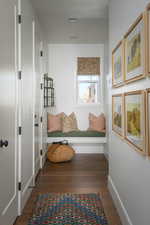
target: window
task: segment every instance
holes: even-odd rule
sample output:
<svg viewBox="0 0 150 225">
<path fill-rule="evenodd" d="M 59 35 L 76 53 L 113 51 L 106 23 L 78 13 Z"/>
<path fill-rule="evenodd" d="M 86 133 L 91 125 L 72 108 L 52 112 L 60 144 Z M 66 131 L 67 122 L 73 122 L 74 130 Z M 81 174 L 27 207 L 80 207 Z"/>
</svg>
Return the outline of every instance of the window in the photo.
<svg viewBox="0 0 150 225">
<path fill-rule="evenodd" d="M 100 93 L 100 76 L 98 75 L 78 75 L 77 78 L 77 98 L 78 104 L 95 103 L 99 103 Z"/>
<path fill-rule="evenodd" d="M 100 57 L 78 57 L 77 60 L 77 100 L 78 104 L 94 104 L 99 103 L 100 97 Z"/>
</svg>

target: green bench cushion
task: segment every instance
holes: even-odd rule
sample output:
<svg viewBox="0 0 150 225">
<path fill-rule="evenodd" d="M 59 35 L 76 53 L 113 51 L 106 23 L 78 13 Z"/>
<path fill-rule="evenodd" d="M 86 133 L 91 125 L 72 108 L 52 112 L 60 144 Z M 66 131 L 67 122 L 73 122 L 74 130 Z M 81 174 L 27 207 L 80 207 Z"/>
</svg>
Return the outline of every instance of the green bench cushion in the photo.
<svg viewBox="0 0 150 225">
<path fill-rule="evenodd" d="M 53 132 L 48 132 L 48 137 L 105 137 L 105 132 L 91 131 L 74 131 L 66 133 L 64 133 L 60 131 L 57 131 Z"/>
</svg>

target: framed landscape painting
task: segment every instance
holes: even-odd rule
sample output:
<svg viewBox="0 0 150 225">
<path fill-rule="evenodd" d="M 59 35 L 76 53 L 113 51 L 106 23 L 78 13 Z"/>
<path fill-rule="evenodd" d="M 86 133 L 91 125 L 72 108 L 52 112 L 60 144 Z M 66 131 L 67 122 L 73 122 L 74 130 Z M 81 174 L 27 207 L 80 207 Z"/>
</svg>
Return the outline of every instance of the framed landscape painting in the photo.
<svg viewBox="0 0 150 225">
<path fill-rule="evenodd" d="M 145 92 L 143 91 L 135 91 L 133 92 L 125 93 L 124 98 L 124 102 L 125 122 L 125 139 L 138 151 L 143 154 L 145 154 L 146 150 L 145 149 L 145 141 L 146 143 L 145 134 Z"/>
<path fill-rule="evenodd" d="M 123 136 L 123 95 L 121 94 L 117 94 L 119 95 L 113 95 L 112 98 L 112 127 L 113 131 L 120 135 L 121 136 Z"/>
<path fill-rule="evenodd" d="M 131 82 L 142 78 L 145 77 L 146 71 L 145 54 L 146 32 L 145 27 L 146 29 L 145 20 L 145 14 L 142 14 L 135 22 L 131 27 L 127 33 L 124 38 L 125 40 L 125 79 L 126 83 L 129 82 Z"/>
<path fill-rule="evenodd" d="M 147 53 L 146 51 L 147 55 L 146 53 L 147 58 L 146 56 L 147 60 L 146 62 L 147 66 L 146 71 L 150 77 L 150 4 L 148 4 L 146 14 L 146 21 L 147 25 L 146 23 L 147 27 L 147 40 L 146 38 L 147 42 L 147 45 L 146 43 L 147 49 Z"/>
<path fill-rule="evenodd" d="M 150 89 L 147 89 L 147 135 L 148 133 L 147 138 L 147 152 L 150 157 Z"/>
<path fill-rule="evenodd" d="M 113 51 L 112 54 L 112 85 L 113 87 L 117 87 L 123 85 L 124 79 L 124 41 L 121 41 L 116 47 Z"/>
</svg>

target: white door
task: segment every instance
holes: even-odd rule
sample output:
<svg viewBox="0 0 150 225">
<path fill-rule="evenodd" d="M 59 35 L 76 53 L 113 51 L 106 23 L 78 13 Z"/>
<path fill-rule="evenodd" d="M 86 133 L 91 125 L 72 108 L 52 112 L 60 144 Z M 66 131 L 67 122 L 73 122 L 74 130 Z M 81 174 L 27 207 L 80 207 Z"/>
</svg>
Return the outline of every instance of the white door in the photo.
<svg viewBox="0 0 150 225">
<path fill-rule="evenodd" d="M 17 59 L 16 54 L 17 50 L 16 45 L 17 41 L 16 36 L 17 23 L 16 19 L 17 19 L 16 5 L 17 5 L 15 0 L 0 0 L 0 7 L 1 11 L 0 16 L 0 71 L 0 225 L 11 225 L 14 221 L 17 216 L 18 207 L 18 203 L 17 168 L 18 170 L 17 163 L 17 111 L 16 107 L 17 77 Z"/>
<path fill-rule="evenodd" d="M 21 202 L 20 210 L 22 210 L 31 192 L 31 186 L 33 186 L 34 180 L 34 152 L 33 141 L 34 117 L 33 112 L 34 114 L 33 97 L 33 81 L 34 77 L 33 66 L 33 14 L 31 6 L 29 0 L 21 0 L 19 5 L 21 17 L 20 32 L 20 68 L 22 72 L 21 87 L 21 104 L 20 121 L 22 129 L 21 136 L 20 153 L 20 177 L 19 177 L 21 184 L 20 202 Z"/>
</svg>

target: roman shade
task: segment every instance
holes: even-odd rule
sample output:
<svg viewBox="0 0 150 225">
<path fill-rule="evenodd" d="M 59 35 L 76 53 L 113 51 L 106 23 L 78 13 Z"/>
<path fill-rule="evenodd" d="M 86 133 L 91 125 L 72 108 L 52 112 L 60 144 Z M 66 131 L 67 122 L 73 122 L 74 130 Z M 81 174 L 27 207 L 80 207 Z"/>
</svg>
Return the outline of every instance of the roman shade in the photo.
<svg viewBox="0 0 150 225">
<path fill-rule="evenodd" d="M 77 75 L 100 75 L 100 57 L 78 57 L 77 60 Z"/>
</svg>

